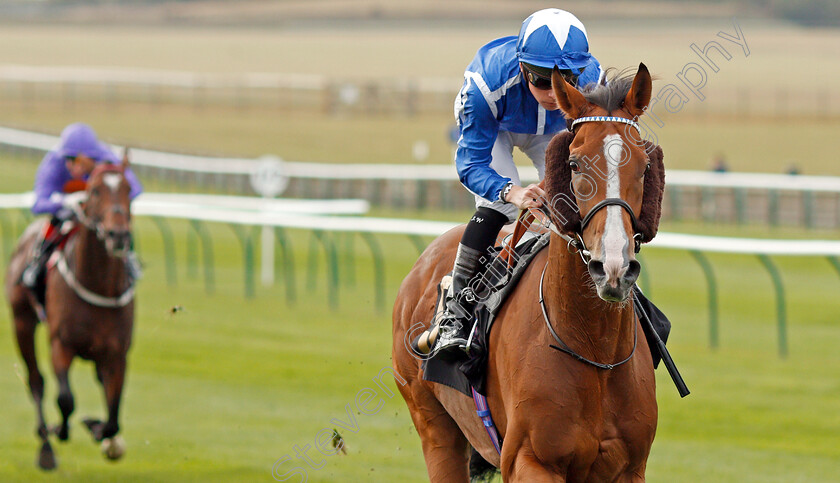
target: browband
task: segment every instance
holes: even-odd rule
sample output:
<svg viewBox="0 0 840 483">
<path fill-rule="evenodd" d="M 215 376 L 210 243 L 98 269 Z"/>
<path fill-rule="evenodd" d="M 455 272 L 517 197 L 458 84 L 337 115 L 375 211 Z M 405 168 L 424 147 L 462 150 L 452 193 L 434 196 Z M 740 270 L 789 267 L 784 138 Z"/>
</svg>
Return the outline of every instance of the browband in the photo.
<svg viewBox="0 0 840 483">
<path fill-rule="evenodd" d="M 617 122 L 627 124 L 634 127 L 641 133 L 641 129 L 637 122 L 630 119 L 620 117 L 608 116 L 588 116 L 576 119 L 572 121 L 570 129 L 571 130 L 578 124 L 589 122 Z"/>
</svg>

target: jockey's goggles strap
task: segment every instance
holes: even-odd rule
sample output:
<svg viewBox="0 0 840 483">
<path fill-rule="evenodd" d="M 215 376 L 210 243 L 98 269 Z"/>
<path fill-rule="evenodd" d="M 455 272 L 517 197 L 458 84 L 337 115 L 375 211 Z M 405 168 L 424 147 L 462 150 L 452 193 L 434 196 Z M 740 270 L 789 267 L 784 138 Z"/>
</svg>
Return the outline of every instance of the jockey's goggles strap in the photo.
<svg viewBox="0 0 840 483">
<path fill-rule="evenodd" d="M 588 122 L 617 122 L 627 124 L 637 129 L 641 133 L 640 127 L 638 123 L 630 119 L 620 117 L 608 116 L 586 116 L 588 117 L 583 117 L 573 120 L 570 127 L 570 130 L 573 130 L 576 125 Z"/>
</svg>

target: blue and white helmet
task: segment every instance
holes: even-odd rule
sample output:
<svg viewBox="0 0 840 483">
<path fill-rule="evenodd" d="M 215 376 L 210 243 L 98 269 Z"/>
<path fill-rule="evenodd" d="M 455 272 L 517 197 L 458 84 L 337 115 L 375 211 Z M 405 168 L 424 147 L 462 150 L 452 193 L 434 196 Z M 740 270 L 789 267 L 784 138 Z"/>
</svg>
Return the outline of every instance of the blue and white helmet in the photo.
<svg viewBox="0 0 840 483">
<path fill-rule="evenodd" d="M 520 30 L 516 46 L 517 59 L 521 62 L 544 68 L 551 69 L 556 65 L 559 69 L 568 70 L 575 74 L 580 74 L 581 70 L 589 64 L 591 59 L 587 34 L 584 26 L 580 20 L 572 14 L 566 11 L 554 8 L 550 8 L 535 12 L 524 21 Z"/>
</svg>

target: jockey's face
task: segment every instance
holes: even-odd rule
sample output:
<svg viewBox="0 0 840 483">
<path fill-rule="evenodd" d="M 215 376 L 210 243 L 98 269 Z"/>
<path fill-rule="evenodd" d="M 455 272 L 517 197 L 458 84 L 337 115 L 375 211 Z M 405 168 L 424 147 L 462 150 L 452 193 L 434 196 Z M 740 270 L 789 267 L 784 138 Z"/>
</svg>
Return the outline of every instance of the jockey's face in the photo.
<svg viewBox="0 0 840 483">
<path fill-rule="evenodd" d="M 523 67 L 520 65 L 524 81 L 527 83 L 529 90 L 537 102 L 545 109 L 549 111 L 559 110 L 559 106 L 556 101 L 553 89 L 539 89 L 527 80 L 526 74 Z"/>
<path fill-rule="evenodd" d="M 82 179 L 91 173 L 95 166 L 95 161 L 92 159 L 84 155 L 79 155 L 75 157 L 67 159 L 66 166 L 73 179 Z"/>
<path fill-rule="evenodd" d="M 537 89 L 532 83 L 528 83 L 529 89 L 531 93 L 539 104 L 545 109 L 549 111 L 559 110 L 559 106 L 556 101 L 553 90 L 550 89 L 544 90 Z"/>
</svg>

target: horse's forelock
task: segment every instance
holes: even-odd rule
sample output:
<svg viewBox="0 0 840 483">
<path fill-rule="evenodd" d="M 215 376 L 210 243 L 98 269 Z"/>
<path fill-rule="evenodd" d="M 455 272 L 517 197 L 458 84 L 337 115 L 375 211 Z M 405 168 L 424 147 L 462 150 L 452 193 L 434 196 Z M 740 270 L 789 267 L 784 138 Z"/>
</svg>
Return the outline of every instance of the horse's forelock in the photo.
<svg viewBox="0 0 840 483">
<path fill-rule="evenodd" d="M 121 173 L 124 171 L 122 165 L 118 164 L 109 163 L 100 163 L 95 166 L 90 176 L 91 178 L 101 173 L 110 172 L 114 172 Z"/>
</svg>

